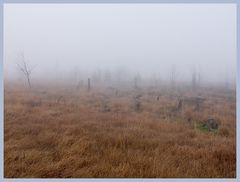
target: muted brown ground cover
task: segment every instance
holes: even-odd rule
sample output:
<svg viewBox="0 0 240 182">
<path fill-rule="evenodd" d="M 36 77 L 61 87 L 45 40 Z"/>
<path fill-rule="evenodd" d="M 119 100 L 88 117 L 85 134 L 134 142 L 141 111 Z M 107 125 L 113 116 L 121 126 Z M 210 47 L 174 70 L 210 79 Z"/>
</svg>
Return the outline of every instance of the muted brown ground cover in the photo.
<svg viewBox="0 0 240 182">
<path fill-rule="evenodd" d="M 235 95 L 221 97 L 210 91 L 201 93 L 206 99 L 200 111 L 194 111 L 192 106 L 186 104 L 181 112 L 172 113 L 172 109 L 177 105 L 177 99 L 166 93 L 160 95 L 158 99 L 150 94 L 142 94 L 140 111 L 135 111 L 133 101 L 134 93 L 130 92 L 116 95 L 105 92 L 80 90 L 42 89 L 28 91 L 20 87 L 12 86 L 5 86 L 4 119 L 4 177 L 42 177 L 46 178 L 59 177 L 138 177 L 142 178 L 149 177 L 169 177 L 173 178 L 190 177 L 212 177 L 217 178 L 222 177 L 227 178 L 236 176 L 236 102 Z M 204 131 L 198 125 L 210 117 L 215 118 L 219 124 L 219 129 L 215 131 Z M 104 111 L 105 104 L 111 111 Z"/>
</svg>

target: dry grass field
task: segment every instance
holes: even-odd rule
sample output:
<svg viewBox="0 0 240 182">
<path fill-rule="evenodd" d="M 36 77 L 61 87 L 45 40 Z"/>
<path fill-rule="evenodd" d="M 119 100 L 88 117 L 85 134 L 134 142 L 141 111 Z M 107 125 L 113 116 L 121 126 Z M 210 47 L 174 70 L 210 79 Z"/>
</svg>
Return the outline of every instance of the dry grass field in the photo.
<svg viewBox="0 0 240 182">
<path fill-rule="evenodd" d="M 5 84 L 4 125 L 4 177 L 9 178 L 35 177 L 42 178 L 86 178 L 90 177 L 123 178 L 133 177 L 142 178 L 223 178 L 236 178 L 236 101 L 235 92 L 225 92 L 219 89 L 202 89 L 195 93 L 184 89 L 182 95 L 188 97 L 194 97 L 199 94 L 205 99 L 198 110 L 194 109 L 194 103 L 184 102 L 182 109 L 177 109 L 179 99 L 168 91 L 156 92 L 153 88 L 141 90 L 139 99 L 135 90 L 127 89 L 116 92 L 109 89 L 94 89 L 89 92 L 85 89 L 78 90 L 65 87 L 60 88 L 40 87 L 29 90 L 16 84 Z M 206 121 L 212 117 L 218 124 L 218 129 L 210 129 L 206 127 Z"/>
</svg>

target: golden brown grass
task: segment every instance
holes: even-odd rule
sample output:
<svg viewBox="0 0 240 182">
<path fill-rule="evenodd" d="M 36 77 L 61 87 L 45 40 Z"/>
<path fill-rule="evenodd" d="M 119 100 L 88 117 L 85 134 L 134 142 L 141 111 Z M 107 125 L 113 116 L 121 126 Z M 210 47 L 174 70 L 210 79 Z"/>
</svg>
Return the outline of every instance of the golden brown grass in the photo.
<svg viewBox="0 0 240 182">
<path fill-rule="evenodd" d="M 71 91 L 51 90 L 43 92 L 29 91 L 24 91 L 19 88 L 5 90 L 4 131 L 4 177 L 42 177 L 46 178 L 71 177 L 131 177 L 150 178 L 157 177 L 164 178 L 201 177 L 227 178 L 236 176 L 236 115 L 235 100 L 220 98 L 208 97 L 202 110 L 198 112 L 194 112 L 191 106 L 186 106 L 183 112 L 169 116 L 170 108 L 176 104 L 176 100 L 172 99 L 166 95 L 162 95 L 158 101 L 145 94 L 142 99 L 142 112 L 135 112 L 133 108 L 132 95 L 109 96 L 108 102 L 111 112 L 104 112 L 100 111 L 102 98 L 100 93 L 93 91 L 89 94 L 85 91 Z M 203 121 L 210 116 L 216 118 L 221 123 L 217 132 L 203 132 L 196 127 L 196 123 Z M 58 96 L 63 96 L 65 103 L 55 103 Z M 186 120 L 190 118 L 192 122 L 190 125 Z"/>
</svg>

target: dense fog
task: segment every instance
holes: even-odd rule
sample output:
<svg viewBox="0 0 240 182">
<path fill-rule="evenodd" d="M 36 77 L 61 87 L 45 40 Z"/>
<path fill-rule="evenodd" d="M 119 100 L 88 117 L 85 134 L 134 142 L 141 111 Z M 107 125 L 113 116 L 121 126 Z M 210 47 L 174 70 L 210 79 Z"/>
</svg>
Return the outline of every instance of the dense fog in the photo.
<svg viewBox="0 0 240 182">
<path fill-rule="evenodd" d="M 31 75 L 32 82 L 39 80 L 56 80 L 60 79 L 75 82 L 89 78 L 93 78 L 101 80 L 132 80 L 137 77 L 144 79 L 152 79 L 166 81 L 170 80 L 191 82 L 193 75 L 203 83 L 218 83 L 223 84 L 227 82 L 234 86 L 236 74 L 236 5 L 232 4 L 4 4 L 4 72 L 5 80 L 25 80 L 24 76 L 19 68 L 23 60 L 33 69 Z"/>
</svg>

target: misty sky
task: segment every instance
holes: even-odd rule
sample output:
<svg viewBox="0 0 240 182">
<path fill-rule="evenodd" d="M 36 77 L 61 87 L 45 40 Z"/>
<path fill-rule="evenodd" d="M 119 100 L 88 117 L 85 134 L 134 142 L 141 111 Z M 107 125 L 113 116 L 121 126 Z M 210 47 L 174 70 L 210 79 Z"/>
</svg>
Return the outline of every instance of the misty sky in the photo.
<svg viewBox="0 0 240 182">
<path fill-rule="evenodd" d="M 4 4 L 4 67 L 5 77 L 16 76 L 20 74 L 16 64 L 19 60 L 19 55 L 23 50 L 28 63 L 36 67 L 32 75 L 39 76 L 52 72 L 57 68 L 64 73 L 68 73 L 77 68 L 83 71 L 90 72 L 96 69 L 109 69 L 114 70 L 120 68 L 129 70 L 134 73 L 140 73 L 145 76 L 157 75 L 162 78 L 168 78 L 172 68 L 175 64 L 177 79 L 185 79 L 191 75 L 194 69 L 199 70 L 205 80 L 210 80 L 225 79 L 227 74 L 230 80 L 235 78 L 236 68 L 236 5 L 232 4 L 37 4 Z"/>
</svg>

